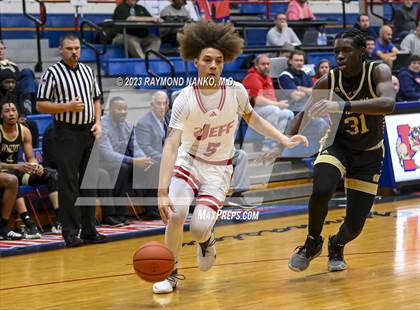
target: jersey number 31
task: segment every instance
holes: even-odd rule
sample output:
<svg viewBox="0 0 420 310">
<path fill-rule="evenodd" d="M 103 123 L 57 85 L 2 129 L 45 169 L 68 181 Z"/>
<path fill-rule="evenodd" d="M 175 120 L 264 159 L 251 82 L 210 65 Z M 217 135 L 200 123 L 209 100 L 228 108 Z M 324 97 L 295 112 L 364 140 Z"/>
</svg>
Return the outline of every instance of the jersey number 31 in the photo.
<svg viewBox="0 0 420 310">
<path fill-rule="evenodd" d="M 367 127 L 366 122 L 365 115 L 361 113 L 358 117 L 355 116 L 351 116 L 344 119 L 345 124 L 350 126 L 350 129 L 345 131 L 351 135 L 362 134 L 363 134 L 369 131 Z"/>
</svg>

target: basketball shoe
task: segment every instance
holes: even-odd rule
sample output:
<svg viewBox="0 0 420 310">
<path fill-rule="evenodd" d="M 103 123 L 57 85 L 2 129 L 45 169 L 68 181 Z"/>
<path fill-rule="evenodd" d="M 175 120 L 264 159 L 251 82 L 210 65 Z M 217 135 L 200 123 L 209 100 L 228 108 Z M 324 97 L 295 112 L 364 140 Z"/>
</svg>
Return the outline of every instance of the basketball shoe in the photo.
<svg viewBox="0 0 420 310">
<path fill-rule="evenodd" d="M 309 267 L 310 261 L 319 256 L 322 251 L 323 239 L 320 235 L 318 242 L 313 237 L 308 235 L 304 245 L 297 247 L 292 255 L 289 260 L 288 267 L 292 270 L 298 272 L 303 271 Z"/>
<path fill-rule="evenodd" d="M 200 243 L 197 244 L 197 258 L 198 266 L 201 271 L 208 271 L 213 265 L 215 261 L 216 257 L 216 250 L 215 246 L 216 240 L 214 234 L 214 230 L 213 230 L 210 237 L 206 242 Z"/>
<path fill-rule="evenodd" d="M 35 223 L 30 219 L 25 221 L 25 225 L 24 232 L 25 239 L 37 239 L 41 238 L 41 234 L 39 232 Z"/>
<path fill-rule="evenodd" d="M 153 293 L 158 294 L 163 294 L 170 293 L 174 291 L 178 284 L 179 280 L 184 280 L 185 276 L 177 273 L 177 269 L 175 269 L 170 276 L 166 279 L 162 281 L 154 283 L 153 286 Z"/>
<path fill-rule="evenodd" d="M 23 239 L 23 235 L 19 233 L 14 232 L 14 231 L 7 227 L 5 227 L 1 229 L 0 234 L 0 240 L 19 240 Z"/>
<path fill-rule="evenodd" d="M 335 236 L 331 236 L 329 237 L 328 248 L 328 269 L 330 272 L 337 271 L 341 271 L 347 269 L 347 264 L 344 259 L 344 245 L 334 243 L 333 238 L 334 240 Z"/>
</svg>

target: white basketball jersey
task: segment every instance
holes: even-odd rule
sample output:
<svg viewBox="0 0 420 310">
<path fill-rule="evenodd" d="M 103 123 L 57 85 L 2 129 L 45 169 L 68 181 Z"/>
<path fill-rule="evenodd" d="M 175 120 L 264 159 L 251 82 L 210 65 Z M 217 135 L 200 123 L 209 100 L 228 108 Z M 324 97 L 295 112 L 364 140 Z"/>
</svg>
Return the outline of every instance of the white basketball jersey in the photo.
<svg viewBox="0 0 420 310">
<path fill-rule="evenodd" d="M 203 95 L 195 84 L 183 89 L 175 101 L 173 107 L 169 127 L 179 129 L 183 131 L 180 147 L 183 151 L 210 162 L 215 162 L 226 161 L 232 158 L 234 153 L 234 142 L 236 130 L 238 123 L 238 115 L 242 115 L 244 112 L 249 113 L 253 110 L 248 99 L 248 93 L 242 84 L 235 82 L 231 85 L 222 85 L 217 92 L 211 95 Z"/>
</svg>

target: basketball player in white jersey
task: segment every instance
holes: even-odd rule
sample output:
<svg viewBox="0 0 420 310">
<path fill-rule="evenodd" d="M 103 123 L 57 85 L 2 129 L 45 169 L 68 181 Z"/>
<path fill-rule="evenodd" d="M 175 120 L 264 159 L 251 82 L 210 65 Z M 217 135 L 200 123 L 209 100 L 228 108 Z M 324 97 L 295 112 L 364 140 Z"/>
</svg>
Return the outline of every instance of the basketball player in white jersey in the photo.
<svg viewBox="0 0 420 310">
<path fill-rule="evenodd" d="M 173 292 L 180 278 L 177 272 L 178 255 L 182 246 L 183 228 L 192 201 L 196 196 L 196 205 L 190 225 L 190 230 L 197 244 L 197 256 L 199 270 L 206 271 L 211 268 L 216 258 L 215 241 L 213 227 L 217 218 L 217 212 L 222 206 L 229 187 L 232 171 L 232 159 L 234 152 L 234 139 L 239 115 L 245 119 L 249 126 L 263 135 L 289 147 L 294 147 L 301 143 L 308 145 L 306 137 L 298 135 L 289 138 L 278 131 L 269 123 L 254 112 L 248 100 L 248 93 L 242 84 L 235 82 L 225 86 L 221 77 L 224 63 L 235 59 L 242 51 L 243 41 L 231 24 L 217 24 L 200 19 L 199 23 L 185 25 L 182 33 L 178 33 L 181 57 L 186 60 L 193 60 L 198 70 L 198 78 L 195 84 L 184 88 L 174 102 L 160 167 L 158 201 L 160 215 L 166 226 L 165 243 L 174 254 L 176 262 L 173 274 L 165 280 L 153 285 L 153 292 L 158 294 Z"/>
</svg>

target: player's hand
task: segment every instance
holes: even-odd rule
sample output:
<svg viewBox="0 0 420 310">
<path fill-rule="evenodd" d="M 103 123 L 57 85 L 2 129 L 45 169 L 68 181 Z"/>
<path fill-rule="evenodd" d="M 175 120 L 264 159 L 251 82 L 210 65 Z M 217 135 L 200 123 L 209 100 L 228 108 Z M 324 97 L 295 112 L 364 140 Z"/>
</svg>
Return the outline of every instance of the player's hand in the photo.
<svg viewBox="0 0 420 310">
<path fill-rule="evenodd" d="M 317 102 L 310 107 L 308 111 L 309 116 L 313 119 L 316 118 L 325 116 L 329 113 L 341 112 L 342 110 L 338 102 L 324 99 Z"/>
<path fill-rule="evenodd" d="M 38 164 L 36 168 L 35 173 L 36 174 L 39 176 L 42 176 L 44 172 L 44 169 L 42 165 L 40 164 Z"/>
<path fill-rule="evenodd" d="M 282 109 L 286 109 L 289 108 L 290 105 L 288 104 L 288 100 L 281 100 L 277 102 L 277 106 Z"/>
<path fill-rule="evenodd" d="M 284 144 L 285 146 L 289 148 L 293 148 L 297 146 L 301 143 L 303 143 L 304 146 L 307 147 L 309 146 L 309 143 L 306 137 L 302 135 L 295 135 L 291 137 Z"/>
<path fill-rule="evenodd" d="M 24 162 L 23 164 L 17 164 L 18 171 L 30 174 L 32 174 L 34 170 L 34 168 L 33 164 L 28 162 Z"/>
<path fill-rule="evenodd" d="M 99 139 L 101 137 L 102 133 L 101 125 L 100 123 L 96 123 L 92 126 L 91 131 L 96 139 Z"/>
<path fill-rule="evenodd" d="M 69 102 L 68 111 L 71 112 L 81 112 L 83 111 L 85 106 L 83 102 L 81 101 L 80 97 L 76 97 L 71 101 Z"/>
<path fill-rule="evenodd" d="M 133 158 L 133 165 L 136 167 L 144 169 L 144 171 L 145 171 L 149 170 L 151 166 L 155 163 L 150 157 L 135 157 L 137 158 Z"/>
<path fill-rule="evenodd" d="M 167 191 L 159 191 L 158 194 L 158 207 L 161 218 L 165 225 L 167 225 L 170 217 L 170 210 L 175 213 L 176 211 L 171 200 L 168 195 Z"/>
</svg>

